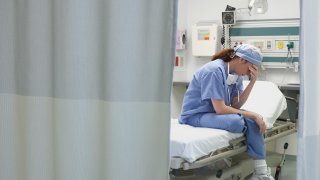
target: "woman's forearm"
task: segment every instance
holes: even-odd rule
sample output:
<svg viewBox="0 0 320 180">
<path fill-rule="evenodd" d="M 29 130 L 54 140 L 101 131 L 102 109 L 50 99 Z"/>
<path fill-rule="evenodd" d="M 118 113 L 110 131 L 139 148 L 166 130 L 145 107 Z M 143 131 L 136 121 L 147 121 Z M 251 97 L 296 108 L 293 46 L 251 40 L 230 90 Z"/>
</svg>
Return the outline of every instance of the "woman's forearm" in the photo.
<svg viewBox="0 0 320 180">
<path fill-rule="evenodd" d="M 239 97 L 239 100 L 238 97 L 235 97 L 233 100 L 232 107 L 237 108 L 235 109 L 240 109 L 247 100 L 249 96 L 254 85 L 255 81 L 250 81 L 246 88 L 245 89 Z"/>
<path fill-rule="evenodd" d="M 244 116 L 245 118 L 249 118 L 255 120 L 256 122 L 257 117 L 259 117 L 260 116 L 256 113 L 248 111 L 240 110 L 242 109 L 237 109 L 233 107 L 225 105 L 224 101 L 222 100 L 217 100 L 211 99 L 212 103 L 217 114 L 221 114 L 219 115 L 226 114 L 240 114 Z"/>
</svg>

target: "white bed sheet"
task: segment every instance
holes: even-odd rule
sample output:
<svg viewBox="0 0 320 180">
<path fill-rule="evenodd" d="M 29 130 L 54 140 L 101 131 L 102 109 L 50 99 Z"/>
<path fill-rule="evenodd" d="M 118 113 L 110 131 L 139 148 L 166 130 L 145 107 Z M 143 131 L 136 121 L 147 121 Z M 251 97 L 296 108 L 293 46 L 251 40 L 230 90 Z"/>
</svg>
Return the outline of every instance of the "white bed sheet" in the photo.
<svg viewBox="0 0 320 180">
<path fill-rule="evenodd" d="M 187 161 L 191 163 L 197 159 L 203 156 L 207 155 L 211 152 L 229 145 L 229 141 L 236 138 L 243 136 L 243 133 L 231 133 L 224 130 L 215 129 L 207 128 L 198 128 L 187 125 L 183 125 L 179 123 L 177 119 L 171 119 L 170 142 L 170 156 L 182 158 Z M 261 114 L 264 118 L 264 120 L 268 129 L 273 127 L 273 125 L 276 120 L 287 106 L 286 101 L 284 96 L 278 88 L 276 84 L 266 81 L 257 81 L 254 86 L 250 95 L 246 103 L 242 108 L 251 111 Z M 248 82 L 244 81 L 244 86 L 247 86 Z"/>
<path fill-rule="evenodd" d="M 191 163 L 197 159 L 203 156 L 207 155 L 211 152 L 229 145 L 229 140 L 231 140 L 243 136 L 243 133 L 231 133 L 227 131 L 218 129 L 206 128 L 199 128 L 186 125 L 179 124 L 178 119 L 171 119 L 170 152 L 170 157 L 179 157 Z"/>
</svg>

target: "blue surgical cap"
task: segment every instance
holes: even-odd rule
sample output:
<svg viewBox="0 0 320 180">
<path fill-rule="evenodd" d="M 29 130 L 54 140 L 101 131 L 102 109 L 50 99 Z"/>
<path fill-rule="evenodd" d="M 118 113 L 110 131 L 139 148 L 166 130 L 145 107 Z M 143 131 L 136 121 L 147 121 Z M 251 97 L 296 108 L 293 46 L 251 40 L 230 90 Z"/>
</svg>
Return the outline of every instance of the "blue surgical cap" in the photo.
<svg viewBox="0 0 320 180">
<path fill-rule="evenodd" d="M 249 44 L 241 44 L 234 48 L 235 54 L 240 57 L 252 63 L 252 64 L 259 65 L 261 64 L 263 57 L 261 51 L 257 48 Z"/>
</svg>

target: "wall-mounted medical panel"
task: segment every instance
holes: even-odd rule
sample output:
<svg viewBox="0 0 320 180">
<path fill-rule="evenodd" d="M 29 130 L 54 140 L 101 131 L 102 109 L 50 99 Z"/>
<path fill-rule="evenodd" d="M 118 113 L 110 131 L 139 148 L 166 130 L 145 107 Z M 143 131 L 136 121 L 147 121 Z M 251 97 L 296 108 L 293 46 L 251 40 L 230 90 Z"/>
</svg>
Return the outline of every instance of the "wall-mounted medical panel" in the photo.
<svg viewBox="0 0 320 180">
<path fill-rule="evenodd" d="M 265 57 L 287 57 L 288 53 L 288 45 L 290 45 L 290 51 L 292 56 L 295 57 L 299 57 L 299 36 L 294 35 L 294 36 L 288 35 L 290 36 L 233 36 L 231 39 L 231 43 L 232 47 L 244 43 L 251 44 L 259 48 Z"/>
<path fill-rule="evenodd" d="M 195 56 L 211 56 L 216 53 L 217 49 L 218 31 L 218 27 L 217 23 L 209 22 L 202 22 L 195 24 L 192 28 L 192 55 Z"/>
<path fill-rule="evenodd" d="M 240 21 L 234 26 L 230 29 L 231 41 L 231 47 L 244 43 L 252 44 L 260 49 L 264 57 L 263 62 L 289 62 L 288 58 L 292 62 L 298 61 L 299 57 L 299 33 L 300 27 L 299 19 L 290 19 L 286 20 L 267 20 L 245 21 Z"/>
</svg>

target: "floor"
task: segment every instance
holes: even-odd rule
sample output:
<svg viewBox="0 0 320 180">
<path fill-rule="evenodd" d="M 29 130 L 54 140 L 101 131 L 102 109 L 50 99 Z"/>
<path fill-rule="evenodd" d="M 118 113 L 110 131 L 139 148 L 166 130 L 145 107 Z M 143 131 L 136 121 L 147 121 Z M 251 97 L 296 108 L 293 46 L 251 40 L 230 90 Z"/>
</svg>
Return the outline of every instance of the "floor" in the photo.
<svg viewBox="0 0 320 180">
<path fill-rule="evenodd" d="M 284 165 L 281 169 L 281 172 L 278 180 L 296 180 L 296 156 L 290 155 L 286 155 Z M 278 154 L 272 154 L 274 155 L 269 155 L 269 160 L 267 157 L 268 166 L 270 166 L 271 170 L 271 174 L 274 178 L 275 177 L 276 167 L 279 163 L 281 159 L 282 155 Z M 249 177 L 245 179 L 248 180 L 251 178 Z"/>
</svg>

